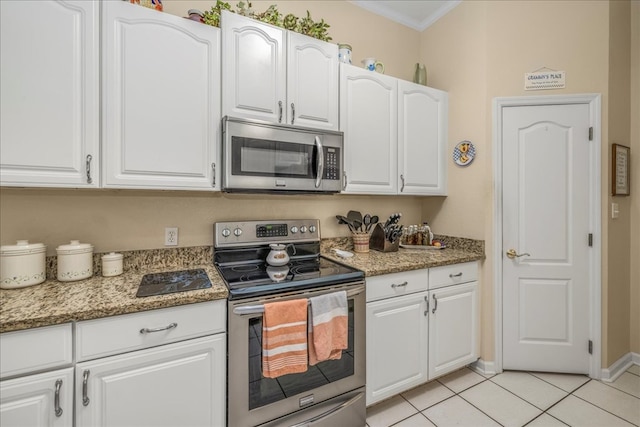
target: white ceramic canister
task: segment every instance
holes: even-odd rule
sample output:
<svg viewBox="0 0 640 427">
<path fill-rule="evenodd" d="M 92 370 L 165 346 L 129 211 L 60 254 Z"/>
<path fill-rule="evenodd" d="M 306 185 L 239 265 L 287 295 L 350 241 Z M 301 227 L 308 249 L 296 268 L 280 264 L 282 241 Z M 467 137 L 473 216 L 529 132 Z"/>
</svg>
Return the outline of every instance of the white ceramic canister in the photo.
<svg viewBox="0 0 640 427">
<path fill-rule="evenodd" d="M 62 245 L 57 248 L 57 279 L 60 281 L 75 281 L 87 278 L 93 276 L 93 245 L 86 243 L 81 243 L 77 240 L 71 240 L 68 245 Z"/>
<path fill-rule="evenodd" d="M 123 273 L 123 255 L 118 253 L 111 252 L 111 253 L 103 255 L 101 258 L 102 264 L 102 276 L 105 277 L 117 276 Z"/>
<path fill-rule="evenodd" d="M 46 278 L 46 246 L 41 243 L 29 243 L 28 240 L 18 240 L 15 245 L 0 246 L 0 288 L 6 289 L 19 288 L 38 284 L 44 282 Z"/>
</svg>

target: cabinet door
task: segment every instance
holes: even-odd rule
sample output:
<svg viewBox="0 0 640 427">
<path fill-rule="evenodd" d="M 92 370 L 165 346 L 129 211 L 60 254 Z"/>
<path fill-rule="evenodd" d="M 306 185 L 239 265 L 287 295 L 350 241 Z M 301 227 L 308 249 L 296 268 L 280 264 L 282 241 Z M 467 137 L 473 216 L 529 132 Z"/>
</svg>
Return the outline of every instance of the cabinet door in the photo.
<svg viewBox="0 0 640 427">
<path fill-rule="evenodd" d="M 366 404 L 369 405 L 399 393 L 427 381 L 427 358 L 428 330 L 427 291 L 414 294 L 367 303 L 366 334 L 367 359 L 366 364 L 367 379 Z"/>
<path fill-rule="evenodd" d="M 220 132 L 220 31 L 216 28 L 121 1 L 107 1 L 103 3 L 104 103 L 104 131 L 103 146 L 106 166 L 104 187 L 122 188 L 200 189 L 210 190 L 221 181 L 214 178 L 216 167 L 217 142 Z"/>
<path fill-rule="evenodd" d="M 68 368 L 54 371 L 0 382 L 0 423 L 3 427 L 20 426 L 40 427 L 47 426 L 64 427 L 73 425 L 73 368 Z"/>
<path fill-rule="evenodd" d="M 344 134 L 344 158 L 346 178 L 345 193 L 377 194 L 397 194 L 397 79 L 346 64 L 340 64 L 340 126 Z"/>
<path fill-rule="evenodd" d="M 223 116 L 227 115 L 237 117 L 258 119 L 278 123 L 286 123 L 286 58 L 284 54 L 285 30 L 239 15 L 224 11 L 221 18 L 222 41 L 225 58 L 222 66 L 223 88 L 222 100 Z"/>
<path fill-rule="evenodd" d="M 399 190 L 400 194 L 417 195 L 446 195 L 446 163 L 448 100 L 448 95 L 444 92 L 406 81 L 398 81 L 398 145 L 399 173 L 400 177 Z"/>
<path fill-rule="evenodd" d="M 287 123 L 307 127 L 319 128 L 329 130 L 338 130 L 338 46 L 303 35 L 289 31 L 287 47 Z"/>
<path fill-rule="evenodd" d="M 479 322 L 478 285 L 476 281 L 464 284 L 443 288 L 430 292 L 429 346 L 429 380 L 438 377 L 473 362 L 478 358 L 479 347 Z"/>
<path fill-rule="evenodd" d="M 67 187 L 98 187 L 99 183 L 99 11 L 100 3 L 92 1 L 0 1 L 0 141 L 0 184 L 6 186 Z"/>
<path fill-rule="evenodd" d="M 105 426 L 225 426 L 226 352 L 226 334 L 218 334 L 210 337 L 201 338 L 77 364 L 76 369 L 76 425 L 96 427 Z"/>
</svg>

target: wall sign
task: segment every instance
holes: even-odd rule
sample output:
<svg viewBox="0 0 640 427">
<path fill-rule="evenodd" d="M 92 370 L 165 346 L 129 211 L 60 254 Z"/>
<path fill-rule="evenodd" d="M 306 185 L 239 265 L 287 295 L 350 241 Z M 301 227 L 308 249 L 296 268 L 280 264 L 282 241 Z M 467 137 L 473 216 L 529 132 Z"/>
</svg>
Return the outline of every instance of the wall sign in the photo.
<svg viewBox="0 0 640 427">
<path fill-rule="evenodd" d="M 538 71 L 530 73 L 525 73 L 525 90 L 539 90 L 560 89 L 565 88 L 565 71 L 546 70 L 544 71 Z"/>
<path fill-rule="evenodd" d="M 613 143 L 612 146 L 612 195 L 617 196 L 617 195 L 626 196 L 630 195 L 630 179 L 629 172 L 630 148 L 625 146 Z"/>
</svg>

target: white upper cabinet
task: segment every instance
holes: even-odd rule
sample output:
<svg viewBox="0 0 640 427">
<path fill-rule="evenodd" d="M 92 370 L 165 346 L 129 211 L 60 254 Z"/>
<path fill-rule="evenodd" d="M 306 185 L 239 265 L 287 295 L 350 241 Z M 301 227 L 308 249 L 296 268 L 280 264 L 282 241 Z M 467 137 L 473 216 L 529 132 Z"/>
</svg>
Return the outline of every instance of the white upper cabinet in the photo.
<svg viewBox="0 0 640 427">
<path fill-rule="evenodd" d="M 287 123 L 306 127 L 321 128 L 327 130 L 338 130 L 338 46 L 300 34 L 288 31 L 287 68 L 288 72 L 287 85 L 288 102 L 287 109 Z"/>
<path fill-rule="evenodd" d="M 103 4 L 103 125 L 104 187 L 119 188 L 144 188 L 208 190 L 219 189 L 218 142 L 220 135 L 220 29 L 179 17 L 120 1 L 107 1 Z"/>
<path fill-rule="evenodd" d="M 71 187 L 99 187 L 99 3 L 92 1 L 50 1 L 0 1 L 0 157 L 0 184 L 6 186 Z"/>
<path fill-rule="evenodd" d="M 428 195 L 446 195 L 446 149 L 447 137 L 448 95 L 441 91 L 349 65 L 341 64 L 340 73 L 340 127 L 345 137 L 345 193 Z"/>
<path fill-rule="evenodd" d="M 410 195 L 446 195 L 446 157 L 448 96 L 445 92 L 406 81 L 398 80 L 398 153 L 399 193 Z"/>
<path fill-rule="evenodd" d="M 225 58 L 222 69 L 223 81 L 223 115 L 332 130 L 338 130 L 338 50 L 336 45 L 295 33 L 242 16 L 224 11 L 221 19 L 222 41 Z"/>
<path fill-rule="evenodd" d="M 396 194 L 398 190 L 397 161 L 397 79 L 364 69 L 346 64 L 340 64 L 340 126 L 344 135 L 345 193 L 382 194 Z"/>
</svg>

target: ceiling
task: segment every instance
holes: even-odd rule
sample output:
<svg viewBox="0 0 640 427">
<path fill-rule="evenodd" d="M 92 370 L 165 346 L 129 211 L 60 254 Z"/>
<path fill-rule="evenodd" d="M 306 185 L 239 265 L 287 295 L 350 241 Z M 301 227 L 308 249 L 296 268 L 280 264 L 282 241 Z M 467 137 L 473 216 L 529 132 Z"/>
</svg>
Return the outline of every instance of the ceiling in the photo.
<svg viewBox="0 0 640 427">
<path fill-rule="evenodd" d="M 352 3 L 365 9 L 418 31 L 422 31 L 435 22 L 459 4 L 463 0 L 414 0 L 410 1 L 404 0 L 353 0 Z"/>
</svg>

